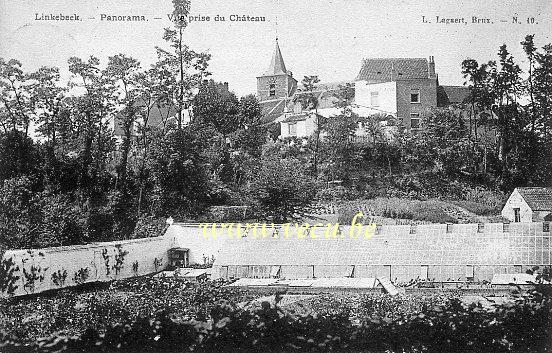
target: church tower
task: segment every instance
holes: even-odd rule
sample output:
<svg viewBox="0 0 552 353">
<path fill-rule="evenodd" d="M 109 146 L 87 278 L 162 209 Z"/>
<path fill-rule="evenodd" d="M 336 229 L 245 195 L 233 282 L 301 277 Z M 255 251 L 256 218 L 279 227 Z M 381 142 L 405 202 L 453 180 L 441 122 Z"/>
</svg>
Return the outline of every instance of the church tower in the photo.
<svg viewBox="0 0 552 353">
<path fill-rule="evenodd" d="M 259 101 L 282 99 L 286 99 L 293 95 L 297 87 L 297 81 L 293 77 L 292 72 L 286 69 L 277 39 L 274 53 L 269 68 L 263 75 L 257 77 L 257 94 Z"/>
</svg>

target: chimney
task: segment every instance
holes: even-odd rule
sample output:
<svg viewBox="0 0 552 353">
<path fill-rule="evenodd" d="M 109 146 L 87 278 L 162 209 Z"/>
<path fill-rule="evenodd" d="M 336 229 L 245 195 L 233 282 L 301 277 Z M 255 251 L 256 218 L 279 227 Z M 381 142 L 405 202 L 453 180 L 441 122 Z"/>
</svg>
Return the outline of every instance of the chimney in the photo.
<svg viewBox="0 0 552 353">
<path fill-rule="evenodd" d="M 435 68 L 434 56 L 429 56 L 428 70 L 429 72 L 429 78 L 434 78 L 436 77 Z"/>
</svg>

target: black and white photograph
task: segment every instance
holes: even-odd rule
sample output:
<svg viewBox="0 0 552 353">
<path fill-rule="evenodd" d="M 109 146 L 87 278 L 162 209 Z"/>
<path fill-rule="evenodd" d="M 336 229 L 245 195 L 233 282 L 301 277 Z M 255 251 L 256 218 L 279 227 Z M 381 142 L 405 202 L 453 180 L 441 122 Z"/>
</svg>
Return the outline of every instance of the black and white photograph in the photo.
<svg viewBox="0 0 552 353">
<path fill-rule="evenodd" d="M 0 0 L 0 353 L 117 352 L 138 353 L 225 352 L 462 353 L 552 353 L 552 2 L 545 0 L 389 0 Z"/>
</svg>

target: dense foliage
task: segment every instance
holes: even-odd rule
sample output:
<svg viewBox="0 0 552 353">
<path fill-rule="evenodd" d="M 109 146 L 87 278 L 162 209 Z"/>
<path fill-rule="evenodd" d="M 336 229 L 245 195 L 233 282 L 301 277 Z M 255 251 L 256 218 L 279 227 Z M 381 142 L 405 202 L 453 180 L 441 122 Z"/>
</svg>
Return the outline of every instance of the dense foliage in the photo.
<svg viewBox="0 0 552 353">
<path fill-rule="evenodd" d="M 193 285 L 166 279 L 142 279 L 120 283 L 116 299 L 109 290 L 76 294 L 71 292 L 48 297 L 22 300 L 9 306 L 8 315 L 19 323 L 5 326 L 0 336 L 0 346 L 3 352 L 100 352 L 139 352 L 224 351 L 271 352 L 323 352 L 328 351 L 373 352 L 548 352 L 552 347 L 552 301 L 536 292 L 520 296 L 516 300 L 486 308 L 478 304 L 464 304 L 456 297 L 459 293 L 436 292 L 392 297 L 380 294 L 327 294 L 315 297 L 302 312 L 293 313 L 279 305 L 280 294 L 276 295 L 276 306 L 263 301 L 257 308 L 243 308 L 236 304 L 256 298 L 242 291 L 221 288 L 219 284 Z"/>
<path fill-rule="evenodd" d="M 0 320 L 2 329 L 22 340 L 31 342 L 41 337 L 48 336 L 55 332 L 61 332 L 68 335 L 80 334 L 87 328 L 103 331 L 110 325 L 122 324 L 136 319 L 141 316 L 151 316 L 160 311 L 172 317 L 183 319 L 205 319 L 212 308 L 222 301 L 235 304 L 255 299 L 258 295 L 237 289 L 223 287 L 224 282 L 209 282 L 204 284 L 188 283 L 170 278 L 160 278 L 142 277 L 105 284 L 96 283 L 76 289 L 65 289 L 57 292 L 34 297 L 5 299 L 0 305 Z"/>
</svg>

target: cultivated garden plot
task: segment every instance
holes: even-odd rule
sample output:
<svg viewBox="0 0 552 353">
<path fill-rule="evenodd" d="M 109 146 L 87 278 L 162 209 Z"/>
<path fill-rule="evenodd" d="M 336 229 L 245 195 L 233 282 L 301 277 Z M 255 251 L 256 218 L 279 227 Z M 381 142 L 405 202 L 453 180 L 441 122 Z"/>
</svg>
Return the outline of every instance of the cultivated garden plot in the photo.
<svg viewBox="0 0 552 353">
<path fill-rule="evenodd" d="M 3 352 L 36 351 L 47 352 L 70 351 L 109 351 L 156 352 L 158 348 L 170 352 L 188 350 L 204 352 L 219 348 L 249 351 L 324 351 L 334 349 L 356 352 L 387 352 L 420 351 L 441 352 L 443 347 L 460 352 L 472 349 L 489 348 L 493 351 L 522 351 L 534 349 L 541 351 L 550 343 L 552 304 L 551 298 L 535 292 L 508 296 L 499 304 L 482 306 L 472 293 L 468 296 L 460 290 L 441 290 L 402 294 L 392 297 L 382 293 L 334 293 L 302 295 L 224 287 L 225 282 L 188 283 L 178 279 L 143 277 L 113 283 L 108 286 L 68 290 L 37 296 L 6 300 L 2 304 L 0 318 Z M 532 324 L 532 331 L 519 331 L 518 326 Z"/>
</svg>

